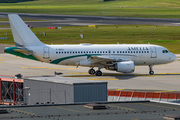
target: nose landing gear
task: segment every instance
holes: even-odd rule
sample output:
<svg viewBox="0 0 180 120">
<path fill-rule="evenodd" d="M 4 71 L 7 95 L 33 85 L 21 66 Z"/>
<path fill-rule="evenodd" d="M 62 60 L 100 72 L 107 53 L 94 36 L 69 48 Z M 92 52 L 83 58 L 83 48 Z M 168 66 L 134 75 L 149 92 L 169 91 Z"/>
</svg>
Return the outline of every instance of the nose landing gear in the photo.
<svg viewBox="0 0 180 120">
<path fill-rule="evenodd" d="M 152 75 L 154 74 L 153 68 L 152 70 L 153 65 L 149 65 L 149 74 Z"/>
</svg>

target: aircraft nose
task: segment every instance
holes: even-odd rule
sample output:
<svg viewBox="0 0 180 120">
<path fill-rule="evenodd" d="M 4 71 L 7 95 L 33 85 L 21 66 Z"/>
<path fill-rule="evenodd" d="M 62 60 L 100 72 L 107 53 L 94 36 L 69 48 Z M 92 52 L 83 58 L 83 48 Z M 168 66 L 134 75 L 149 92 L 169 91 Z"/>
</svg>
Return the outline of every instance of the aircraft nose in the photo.
<svg viewBox="0 0 180 120">
<path fill-rule="evenodd" d="M 173 61 L 177 60 L 177 56 L 174 54 L 172 54 L 170 58 L 171 58 L 171 61 Z"/>
</svg>

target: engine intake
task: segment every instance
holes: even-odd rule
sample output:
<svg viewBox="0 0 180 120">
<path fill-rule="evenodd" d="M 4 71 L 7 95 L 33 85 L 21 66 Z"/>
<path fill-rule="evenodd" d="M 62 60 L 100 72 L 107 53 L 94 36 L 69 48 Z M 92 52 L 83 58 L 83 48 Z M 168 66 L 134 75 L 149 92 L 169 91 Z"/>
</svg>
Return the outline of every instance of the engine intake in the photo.
<svg viewBox="0 0 180 120">
<path fill-rule="evenodd" d="M 132 61 L 125 61 L 123 62 L 118 62 L 113 65 L 109 66 L 106 67 L 107 70 L 114 70 L 118 72 L 127 73 L 131 73 L 135 71 L 135 63 Z"/>
</svg>

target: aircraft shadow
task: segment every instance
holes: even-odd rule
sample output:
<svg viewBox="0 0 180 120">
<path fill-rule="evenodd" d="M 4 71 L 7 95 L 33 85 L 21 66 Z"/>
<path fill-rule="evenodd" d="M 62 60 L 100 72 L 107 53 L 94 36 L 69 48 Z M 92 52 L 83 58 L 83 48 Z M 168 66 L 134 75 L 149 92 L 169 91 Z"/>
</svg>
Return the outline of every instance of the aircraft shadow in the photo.
<svg viewBox="0 0 180 120">
<path fill-rule="evenodd" d="M 165 73 L 167 74 L 156 74 L 152 75 L 146 74 L 125 74 L 111 73 L 103 73 L 103 74 L 102 76 L 98 76 L 86 74 L 84 75 L 85 74 L 80 74 L 76 75 L 78 74 L 70 75 L 65 75 L 62 77 L 75 77 L 79 78 L 78 77 L 80 78 L 87 77 L 91 79 L 92 78 L 96 78 L 100 80 L 101 80 L 101 78 L 103 79 L 105 77 L 109 78 L 107 77 L 112 77 L 112 79 L 122 80 L 126 80 L 131 79 L 137 77 L 156 77 L 171 76 L 180 76 L 180 74 L 176 73 L 178 74 Z M 111 78 L 108 79 L 111 80 Z"/>
</svg>

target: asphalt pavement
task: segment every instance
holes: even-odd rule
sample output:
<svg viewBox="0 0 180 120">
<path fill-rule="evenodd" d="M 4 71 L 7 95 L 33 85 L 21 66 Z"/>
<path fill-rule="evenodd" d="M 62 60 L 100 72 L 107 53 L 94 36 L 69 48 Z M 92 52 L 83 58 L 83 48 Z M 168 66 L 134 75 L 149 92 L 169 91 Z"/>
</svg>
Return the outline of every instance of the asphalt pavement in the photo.
<svg viewBox="0 0 180 120">
<path fill-rule="evenodd" d="M 67 26 L 71 26 L 90 25 L 138 25 L 142 24 L 149 25 L 159 25 L 176 26 L 180 26 L 180 19 L 154 18 L 146 18 L 128 17 L 118 17 L 100 16 L 92 16 L 74 15 L 66 15 L 48 14 L 41 14 L 23 13 L 10 13 L 0 12 L 0 18 L 7 18 L 7 14 L 19 14 L 21 18 L 26 19 L 30 19 L 35 21 L 29 21 L 25 23 L 29 24 L 34 27 L 45 27 Z M 10 23 L 8 22 L 2 22 L 4 21 L 0 22 L 0 25 L 5 25 Z M 43 21 L 40 21 L 38 20 L 42 20 Z"/>
</svg>

